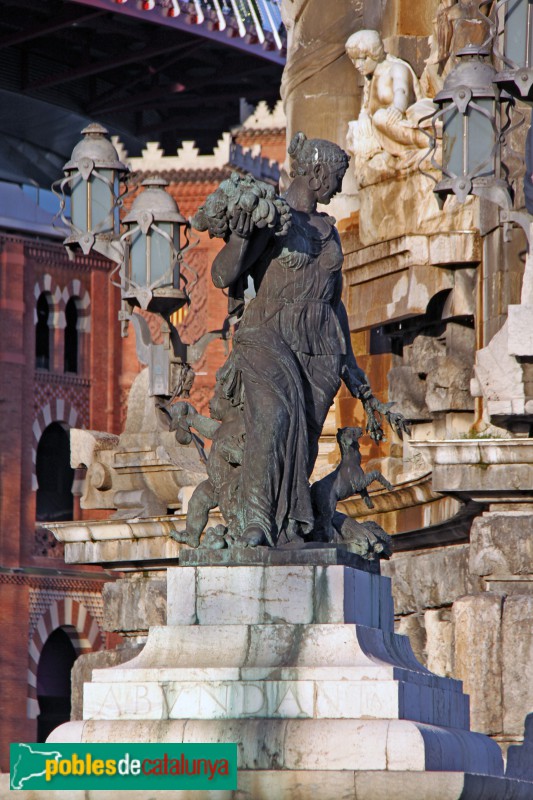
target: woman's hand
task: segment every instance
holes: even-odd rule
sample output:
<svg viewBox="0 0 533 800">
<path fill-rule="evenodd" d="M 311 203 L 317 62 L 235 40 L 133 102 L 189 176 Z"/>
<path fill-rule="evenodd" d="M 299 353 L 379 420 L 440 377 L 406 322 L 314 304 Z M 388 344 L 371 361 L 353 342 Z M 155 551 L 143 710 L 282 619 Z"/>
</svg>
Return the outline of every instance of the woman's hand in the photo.
<svg viewBox="0 0 533 800">
<path fill-rule="evenodd" d="M 249 239 L 253 232 L 254 228 L 254 224 L 252 220 L 252 213 L 244 211 L 241 209 L 237 208 L 229 220 L 229 225 L 231 232 L 236 234 L 239 237 L 243 239 Z"/>
<path fill-rule="evenodd" d="M 359 396 L 363 405 L 367 419 L 366 431 L 374 440 L 378 442 L 384 439 L 384 434 L 382 424 L 383 417 L 401 440 L 404 432 L 410 435 L 410 429 L 405 419 L 402 414 L 390 411 L 394 402 L 383 403 L 373 396 L 370 388 L 367 384 L 365 387 L 361 387 L 361 391 Z"/>
</svg>

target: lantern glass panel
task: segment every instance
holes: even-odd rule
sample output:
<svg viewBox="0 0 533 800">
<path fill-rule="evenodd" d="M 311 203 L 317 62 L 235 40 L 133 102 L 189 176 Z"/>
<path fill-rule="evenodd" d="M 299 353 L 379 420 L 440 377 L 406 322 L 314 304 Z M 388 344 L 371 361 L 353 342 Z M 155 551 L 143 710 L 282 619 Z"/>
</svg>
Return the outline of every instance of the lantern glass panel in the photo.
<svg viewBox="0 0 533 800">
<path fill-rule="evenodd" d="M 146 253 L 147 245 L 147 238 L 139 229 L 131 235 L 129 246 L 130 254 L 130 277 L 133 282 L 140 286 L 145 286 L 148 284 L 147 273 L 147 257 Z"/>
<path fill-rule="evenodd" d="M 150 242 L 150 285 L 160 280 L 168 273 L 173 262 L 173 256 L 171 242 L 154 229 L 149 232 Z M 160 222 L 156 224 L 160 230 L 164 231 L 170 238 L 173 242 L 174 224 L 167 222 Z M 172 283 L 172 276 L 169 274 L 165 285 Z"/>
<path fill-rule="evenodd" d="M 531 37 L 532 33 L 531 16 L 533 9 L 533 0 L 510 0 L 505 7 L 504 26 L 504 45 L 505 57 L 519 67 L 530 66 L 532 47 Z"/>
<path fill-rule="evenodd" d="M 71 198 L 71 219 L 74 226 L 85 233 L 89 229 L 87 213 L 88 205 L 87 200 L 88 194 L 87 183 L 83 179 L 79 173 L 70 184 Z"/>
<path fill-rule="evenodd" d="M 99 174 L 110 182 L 110 185 L 105 181 L 91 174 L 89 181 L 90 186 L 91 206 L 91 230 L 101 233 L 113 232 L 114 228 L 114 222 L 115 210 L 112 186 L 114 190 L 114 170 L 100 169 Z"/>
<path fill-rule="evenodd" d="M 485 177 L 494 176 L 495 169 L 493 149 L 495 142 L 495 134 L 492 122 L 495 115 L 495 101 L 491 98 L 480 98 L 475 100 L 475 104 L 483 108 L 491 117 L 487 117 L 470 104 L 467 109 L 467 173 L 472 177 Z"/>
<path fill-rule="evenodd" d="M 444 115 L 443 134 L 443 172 L 446 174 L 450 173 L 453 176 L 459 176 L 463 175 L 464 161 L 464 116 L 460 113 L 454 104 Z"/>
</svg>

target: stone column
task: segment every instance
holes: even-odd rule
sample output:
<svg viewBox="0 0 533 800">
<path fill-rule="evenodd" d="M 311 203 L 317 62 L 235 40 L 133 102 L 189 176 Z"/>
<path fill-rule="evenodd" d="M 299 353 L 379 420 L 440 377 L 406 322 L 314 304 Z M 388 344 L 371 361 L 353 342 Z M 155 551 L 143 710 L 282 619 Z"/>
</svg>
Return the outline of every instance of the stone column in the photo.
<svg viewBox="0 0 533 800">
<path fill-rule="evenodd" d="M 340 0 L 330 3 L 313 0 L 285 0 L 282 4 L 282 15 L 288 31 L 288 44 L 287 61 L 282 80 L 281 92 L 287 119 L 287 142 L 297 130 L 301 130 L 309 137 L 330 139 L 344 148 L 348 122 L 357 117 L 361 93 L 353 66 L 345 53 L 345 42 L 351 34 L 362 27 L 362 0 Z M 344 192 L 352 195 L 355 191 L 354 179 L 349 171 L 344 180 Z"/>
</svg>

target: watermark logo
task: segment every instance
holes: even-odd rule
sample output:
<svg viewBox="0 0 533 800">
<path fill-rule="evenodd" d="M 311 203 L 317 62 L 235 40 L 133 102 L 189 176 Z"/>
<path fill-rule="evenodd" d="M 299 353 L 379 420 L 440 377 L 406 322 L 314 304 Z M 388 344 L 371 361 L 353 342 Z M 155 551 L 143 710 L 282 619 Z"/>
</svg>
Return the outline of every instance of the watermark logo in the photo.
<svg viewBox="0 0 533 800">
<path fill-rule="evenodd" d="M 84 790 L 113 789 L 118 790 L 146 789 L 157 790 L 162 789 L 233 790 L 237 788 L 237 744 L 188 743 L 138 744 L 113 743 L 105 744 L 35 744 L 17 743 L 10 746 L 10 789 L 15 790 Z"/>
</svg>

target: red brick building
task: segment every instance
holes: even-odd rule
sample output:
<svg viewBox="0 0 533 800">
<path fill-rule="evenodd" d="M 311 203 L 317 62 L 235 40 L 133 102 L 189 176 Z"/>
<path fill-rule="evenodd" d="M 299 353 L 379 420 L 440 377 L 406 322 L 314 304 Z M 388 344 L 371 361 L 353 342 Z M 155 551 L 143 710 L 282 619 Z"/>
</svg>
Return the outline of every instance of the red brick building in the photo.
<svg viewBox="0 0 533 800">
<path fill-rule="evenodd" d="M 70 262 L 61 243 L 63 235 L 52 227 L 52 217 L 16 184 L 0 184 L 0 407 L 2 411 L 2 449 L 0 459 L 0 616 L 3 647 L 0 662 L 1 769 L 8 769 L 7 745 L 12 741 L 44 739 L 48 731 L 69 714 L 69 669 L 77 654 L 104 647 L 106 638 L 101 626 L 101 587 L 104 574 L 94 569 L 76 570 L 63 563 L 61 547 L 41 525 L 48 519 L 77 518 L 79 486 L 69 464 L 69 428 L 94 427 L 118 431 L 120 415 L 117 386 L 120 369 L 120 334 L 115 321 L 119 298 L 107 279 L 111 264 L 100 258 L 82 257 Z"/>
</svg>

